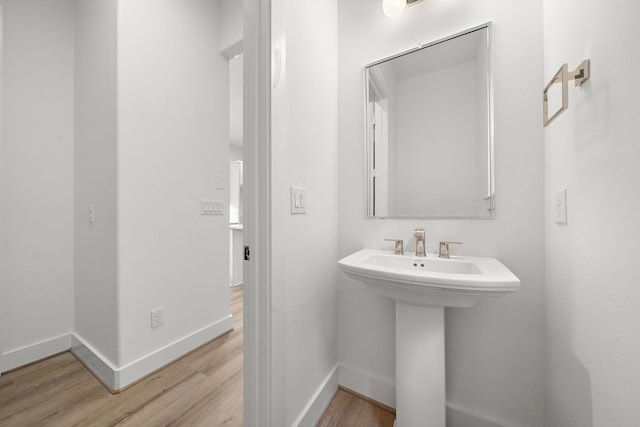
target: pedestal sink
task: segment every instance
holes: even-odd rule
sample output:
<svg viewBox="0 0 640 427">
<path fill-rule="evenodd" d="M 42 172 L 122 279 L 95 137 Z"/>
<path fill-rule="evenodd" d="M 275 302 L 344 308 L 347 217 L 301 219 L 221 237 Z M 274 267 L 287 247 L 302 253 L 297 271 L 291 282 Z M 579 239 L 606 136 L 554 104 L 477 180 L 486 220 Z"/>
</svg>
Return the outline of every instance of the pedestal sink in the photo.
<svg viewBox="0 0 640 427">
<path fill-rule="evenodd" d="M 364 283 L 371 291 L 395 300 L 396 316 L 396 427 L 446 427 L 445 376 L 444 307 L 471 307 L 481 298 L 501 296 L 517 290 L 520 285 L 519 279 L 495 258 L 459 256 L 445 259 L 430 255 L 423 257 L 396 255 L 387 251 L 363 249 L 344 258 L 338 262 L 339 268 L 349 276 Z"/>
</svg>

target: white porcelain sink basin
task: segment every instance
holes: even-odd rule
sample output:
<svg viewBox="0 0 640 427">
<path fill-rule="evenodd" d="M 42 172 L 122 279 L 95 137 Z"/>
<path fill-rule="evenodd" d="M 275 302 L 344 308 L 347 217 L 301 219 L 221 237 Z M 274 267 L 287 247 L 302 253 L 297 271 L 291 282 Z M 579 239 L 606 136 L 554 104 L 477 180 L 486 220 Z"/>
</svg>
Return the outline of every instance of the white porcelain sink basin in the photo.
<svg viewBox="0 0 640 427">
<path fill-rule="evenodd" d="M 372 291 L 395 300 L 396 360 L 396 427 L 413 427 L 417 426 L 446 427 L 445 342 L 445 307 L 470 307 L 484 296 L 500 296 L 517 290 L 520 285 L 519 279 L 495 258 L 459 256 L 445 259 L 430 255 L 423 257 L 396 255 L 388 251 L 363 249 L 340 260 L 338 265 L 347 275 L 362 282 Z"/>
<path fill-rule="evenodd" d="M 430 307 L 471 307 L 483 296 L 500 296 L 517 290 L 520 285 L 519 279 L 508 269 L 495 258 L 460 256 L 443 259 L 431 254 L 426 257 L 418 257 L 407 255 L 394 255 L 393 252 L 369 249 L 363 249 L 344 258 L 338 262 L 340 268 L 349 276 L 364 283 L 372 291 L 395 300 L 414 305 Z"/>
</svg>

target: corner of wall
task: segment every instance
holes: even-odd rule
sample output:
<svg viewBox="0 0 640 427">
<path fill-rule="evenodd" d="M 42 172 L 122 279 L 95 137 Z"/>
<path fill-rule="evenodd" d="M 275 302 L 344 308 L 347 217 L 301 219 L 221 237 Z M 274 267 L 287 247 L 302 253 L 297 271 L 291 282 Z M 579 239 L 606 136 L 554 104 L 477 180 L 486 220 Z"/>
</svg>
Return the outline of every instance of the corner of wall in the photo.
<svg viewBox="0 0 640 427">
<path fill-rule="evenodd" d="M 112 392 L 116 391 L 118 388 L 116 380 L 116 367 L 108 359 L 97 350 L 85 341 L 78 333 L 73 333 L 71 339 L 71 351 L 78 360 L 101 382 Z"/>
<path fill-rule="evenodd" d="M 331 371 L 320 385 L 298 417 L 293 424 L 294 427 L 312 427 L 316 425 L 329 405 L 338 388 L 339 365 L 336 365 Z"/>
<path fill-rule="evenodd" d="M 232 330 L 232 316 L 230 315 L 223 319 L 171 343 L 144 356 L 124 366 L 117 366 L 77 334 L 73 333 L 71 351 L 103 384 L 113 392 L 118 392 L 196 349 L 203 345 Z"/>
<path fill-rule="evenodd" d="M 346 387 L 390 407 L 395 407 L 396 403 L 395 398 L 395 384 L 381 378 L 373 374 L 367 373 L 352 367 L 341 364 L 339 366 L 339 385 Z"/>
</svg>

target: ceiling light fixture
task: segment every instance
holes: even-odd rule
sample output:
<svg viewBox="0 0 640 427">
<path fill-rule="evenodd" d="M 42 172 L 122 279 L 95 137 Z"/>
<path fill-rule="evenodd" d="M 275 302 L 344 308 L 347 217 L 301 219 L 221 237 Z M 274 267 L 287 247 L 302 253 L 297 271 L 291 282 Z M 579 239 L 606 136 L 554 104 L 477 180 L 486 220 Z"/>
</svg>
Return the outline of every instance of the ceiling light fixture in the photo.
<svg viewBox="0 0 640 427">
<path fill-rule="evenodd" d="M 406 6 L 410 6 L 422 0 L 382 0 L 382 7 L 385 15 L 391 18 L 394 18 L 400 15 Z"/>
<path fill-rule="evenodd" d="M 386 16 L 393 18 L 399 16 L 404 9 L 406 5 L 406 0 L 383 0 L 382 5 L 383 10 Z"/>
</svg>

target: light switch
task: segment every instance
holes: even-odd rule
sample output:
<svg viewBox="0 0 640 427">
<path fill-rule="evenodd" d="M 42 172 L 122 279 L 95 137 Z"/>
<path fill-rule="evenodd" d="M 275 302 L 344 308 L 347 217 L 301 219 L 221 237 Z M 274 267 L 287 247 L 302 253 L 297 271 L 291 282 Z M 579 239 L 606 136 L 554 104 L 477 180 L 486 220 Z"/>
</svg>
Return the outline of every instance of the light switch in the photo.
<svg viewBox="0 0 640 427">
<path fill-rule="evenodd" d="M 216 185 L 216 189 L 220 189 L 218 190 L 224 189 L 224 177 L 220 176 L 216 176 L 215 181 Z"/>
<path fill-rule="evenodd" d="M 567 189 L 565 188 L 555 193 L 554 202 L 554 208 L 555 224 L 567 224 Z"/>
<path fill-rule="evenodd" d="M 306 214 L 306 189 L 298 187 L 291 186 L 291 191 L 290 195 L 291 199 L 291 214 Z"/>
<path fill-rule="evenodd" d="M 88 215 L 89 223 L 93 224 L 94 222 L 95 224 L 95 205 L 93 204 L 89 204 L 88 207 Z"/>
<path fill-rule="evenodd" d="M 204 200 L 200 200 L 200 215 L 224 215 L 224 205 L 223 201 L 217 200 L 206 200 L 202 199 Z"/>
</svg>

